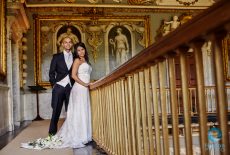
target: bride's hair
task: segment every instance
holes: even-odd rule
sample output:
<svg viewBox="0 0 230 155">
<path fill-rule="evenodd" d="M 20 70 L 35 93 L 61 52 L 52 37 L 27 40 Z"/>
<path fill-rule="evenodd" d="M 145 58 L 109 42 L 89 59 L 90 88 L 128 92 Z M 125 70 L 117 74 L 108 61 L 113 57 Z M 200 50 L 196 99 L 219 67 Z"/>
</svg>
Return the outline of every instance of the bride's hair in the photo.
<svg viewBox="0 0 230 155">
<path fill-rule="evenodd" d="M 82 42 L 77 42 L 79 43 L 75 44 L 75 47 L 74 50 L 75 48 L 74 53 L 74 59 L 79 58 L 80 60 L 79 54 L 78 56 L 77 48 L 80 47 L 81 47 L 85 49 L 85 53 L 84 57 L 86 62 L 91 65 L 91 62 L 90 64 L 88 54 L 85 44 Z"/>
</svg>

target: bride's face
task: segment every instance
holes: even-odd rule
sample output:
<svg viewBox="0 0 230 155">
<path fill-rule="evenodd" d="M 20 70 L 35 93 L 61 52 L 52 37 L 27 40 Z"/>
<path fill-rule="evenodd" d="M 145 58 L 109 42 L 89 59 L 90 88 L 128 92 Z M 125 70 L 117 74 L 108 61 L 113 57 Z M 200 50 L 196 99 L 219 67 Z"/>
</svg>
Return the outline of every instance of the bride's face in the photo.
<svg viewBox="0 0 230 155">
<path fill-rule="evenodd" d="M 79 46 L 78 48 L 77 46 L 77 52 L 79 56 L 80 57 L 84 57 L 85 55 L 85 49 L 83 47 Z"/>
</svg>

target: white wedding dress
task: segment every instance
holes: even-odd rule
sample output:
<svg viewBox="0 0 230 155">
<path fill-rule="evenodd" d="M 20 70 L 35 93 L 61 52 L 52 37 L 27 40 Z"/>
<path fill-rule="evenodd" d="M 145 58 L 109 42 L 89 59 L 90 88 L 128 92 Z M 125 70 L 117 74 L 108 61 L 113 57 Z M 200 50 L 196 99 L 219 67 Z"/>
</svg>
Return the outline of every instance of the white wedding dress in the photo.
<svg viewBox="0 0 230 155">
<path fill-rule="evenodd" d="M 26 143 L 22 143 L 20 147 L 31 149 L 36 149 L 57 148 L 64 148 L 68 147 L 75 148 L 80 148 L 86 146 L 84 145 L 92 140 L 91 117 L 90 98 L 89 94 L 89 90 L 88 88 L 83 86 L 76 82 L 75 83 L 72 88 L 70 95 L 68 107 L 66 120 L 64 122 L 62 126 L 55 136 L 44 138 L 40 138 L 34 141 Z M 83 82 L 88 83 L 90 82 L 90 76 L 92 69 L 90 65 L 88 63 L 84 62 L 79 67 L 78 72 L 78 76 Z"/>
</svg>

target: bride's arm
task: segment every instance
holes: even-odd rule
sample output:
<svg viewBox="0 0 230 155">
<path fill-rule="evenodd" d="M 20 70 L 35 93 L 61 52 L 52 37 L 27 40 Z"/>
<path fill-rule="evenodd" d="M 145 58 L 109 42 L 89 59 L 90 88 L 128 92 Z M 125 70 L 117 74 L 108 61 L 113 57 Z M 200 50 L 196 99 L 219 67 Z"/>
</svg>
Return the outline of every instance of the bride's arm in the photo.
<svg viewBox="0 0 230 155">
<path fill-rule="evenodd" d="M 79 59 L 75 59 L 74 64 L 73 62 L 72 73 L 72 78 L 78 83 L 86 87 L 90 86 L 89 85 L 88 83 L 84 83 L 84 82 L 80 80 L 77 73 L 78 73 L 78 71 L 80 64 L 81 64 Z"/>
</svg>

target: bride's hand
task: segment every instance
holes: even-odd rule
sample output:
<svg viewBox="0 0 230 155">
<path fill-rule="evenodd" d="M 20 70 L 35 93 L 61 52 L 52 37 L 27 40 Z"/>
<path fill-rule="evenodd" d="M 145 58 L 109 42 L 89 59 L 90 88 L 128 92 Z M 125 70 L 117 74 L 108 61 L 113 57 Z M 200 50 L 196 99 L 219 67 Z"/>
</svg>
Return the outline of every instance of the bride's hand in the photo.
<svg viewBox="0 0 230 155">
<path fill-rule="evenodd" d="M 93 84 L 93 82 L 91 82 L 90 81 L 89 86 L 92 86 Z"/>
<path fill-rule="evenodd" d="M 90 85 L 90 83 L 85 83 L 84 85 L 85 87 L 89 87 Z"/>
</svg>

